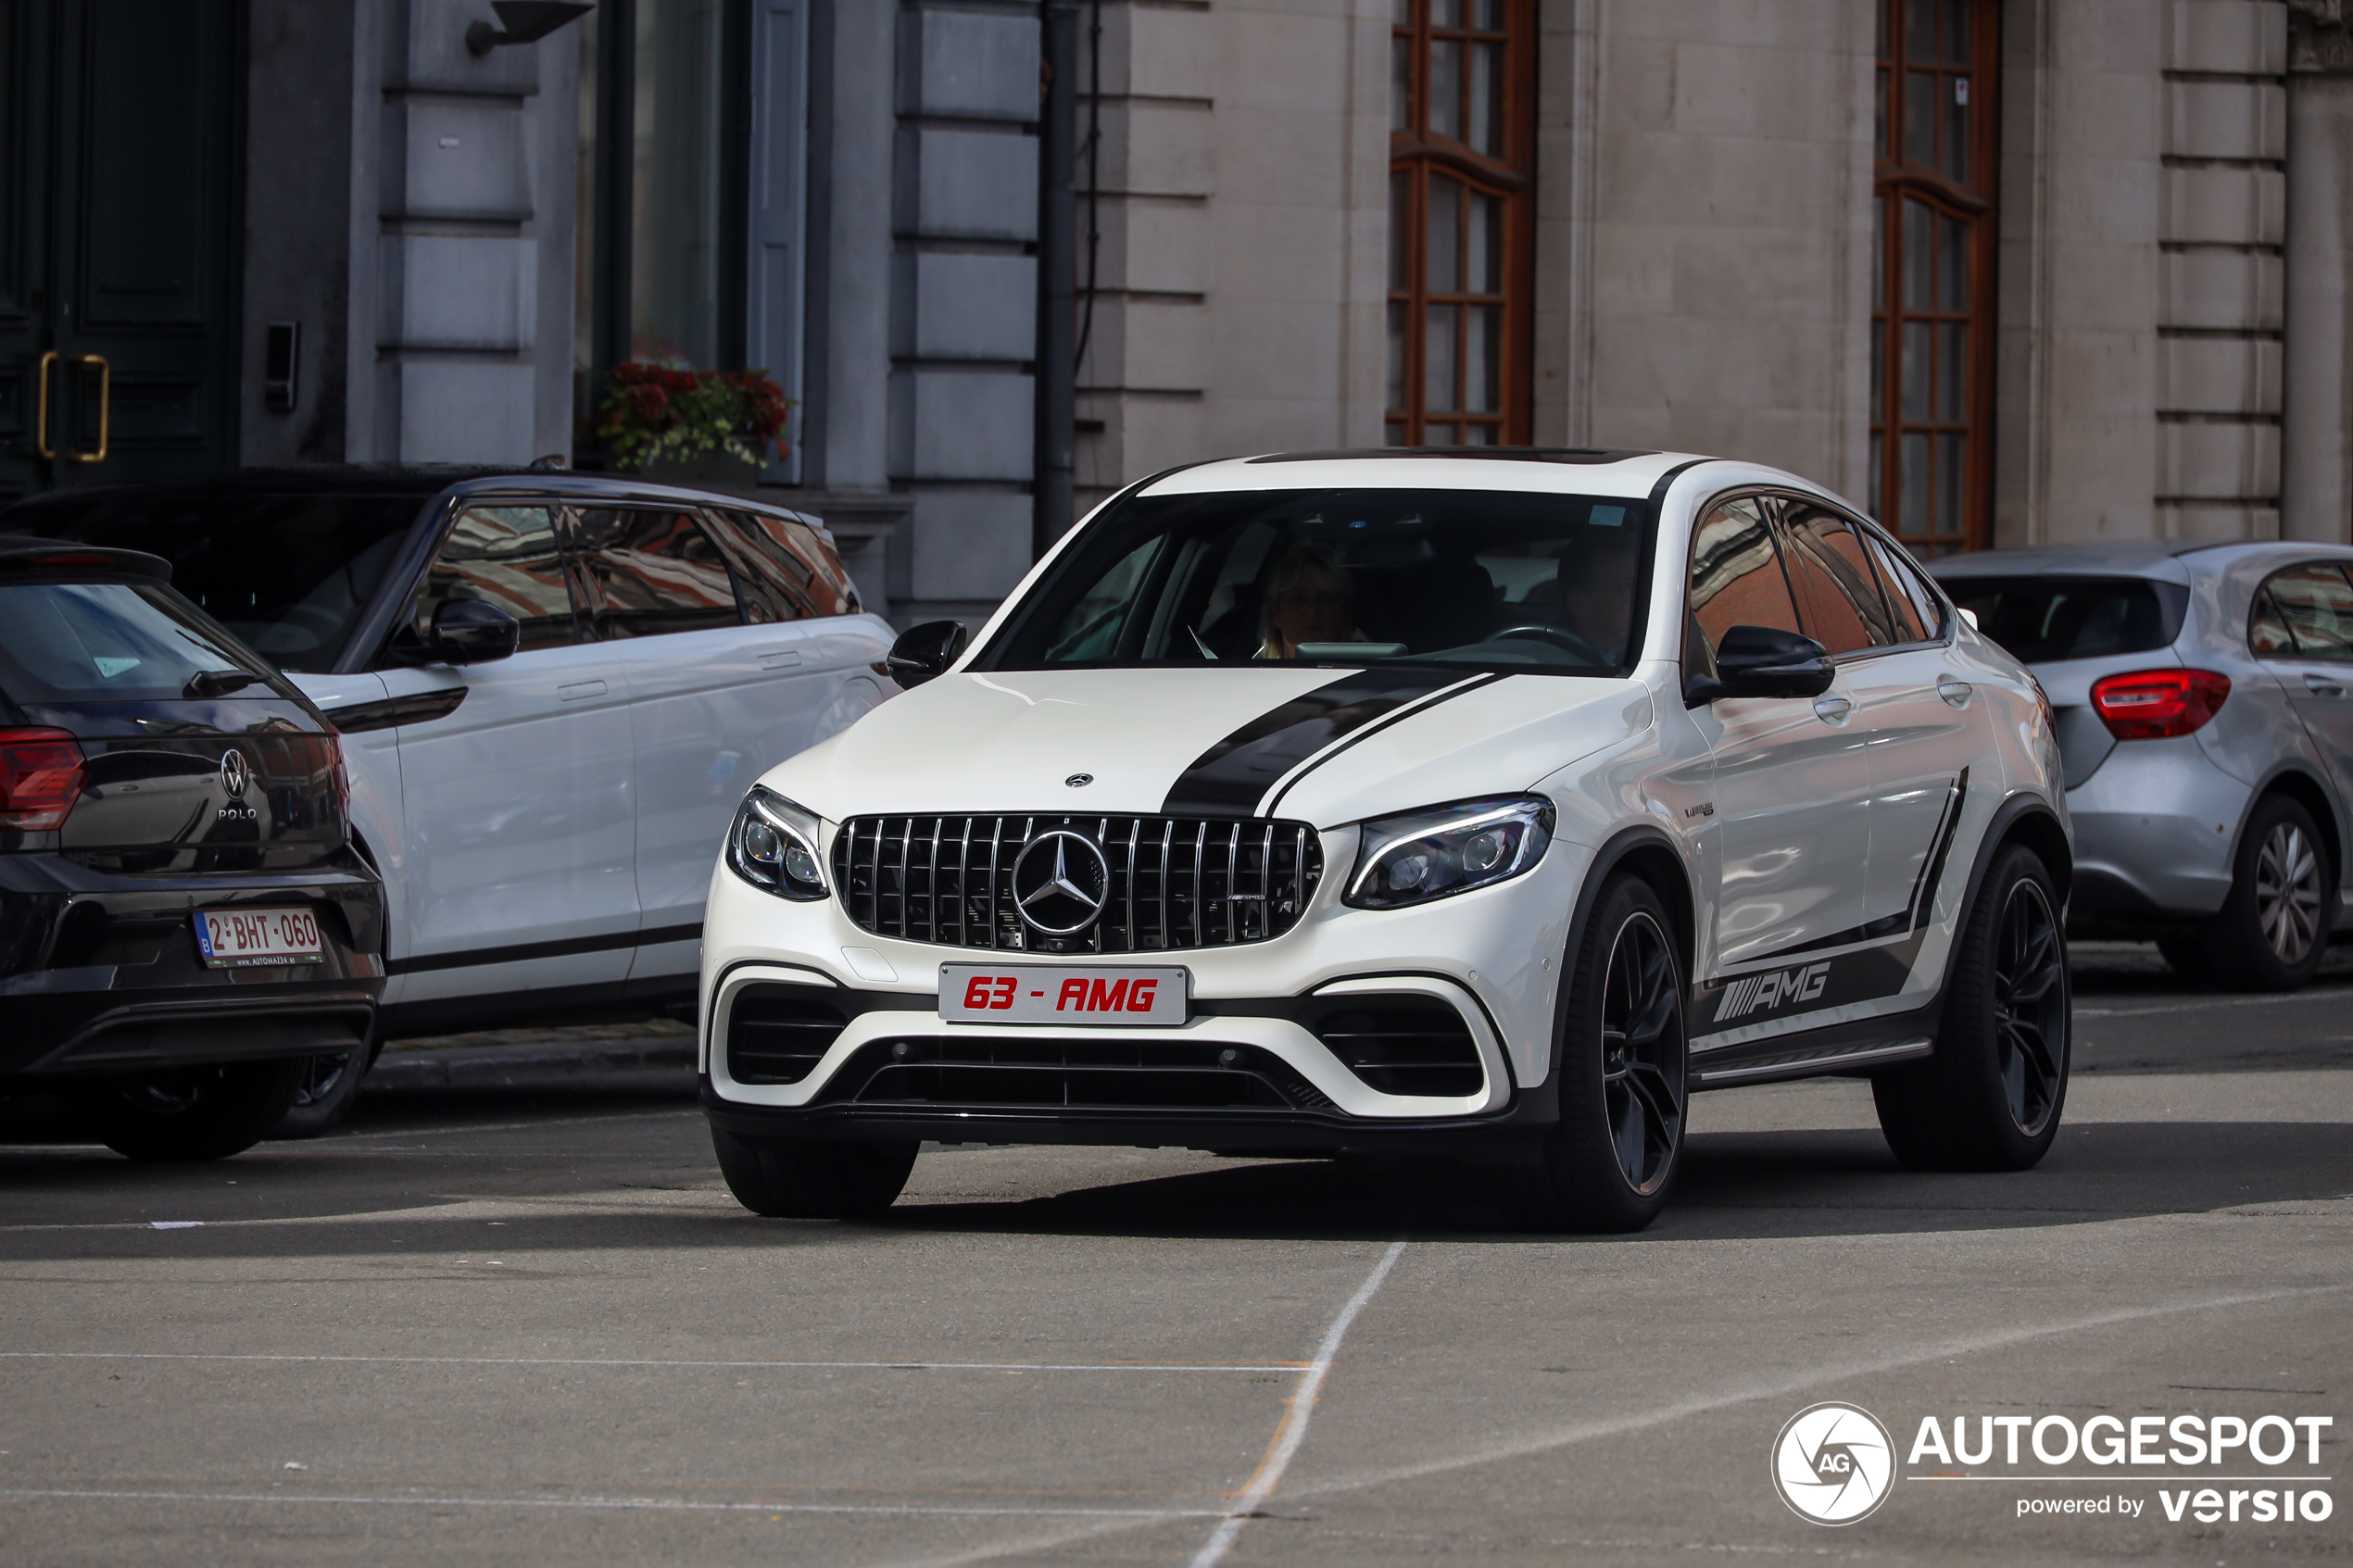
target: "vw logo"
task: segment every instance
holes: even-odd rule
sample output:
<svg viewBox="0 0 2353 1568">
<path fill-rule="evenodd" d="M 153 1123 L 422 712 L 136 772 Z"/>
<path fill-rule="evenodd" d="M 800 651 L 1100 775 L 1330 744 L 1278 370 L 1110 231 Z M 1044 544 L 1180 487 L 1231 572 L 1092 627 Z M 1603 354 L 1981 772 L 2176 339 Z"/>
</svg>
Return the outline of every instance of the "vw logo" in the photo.
<svg viewBox="0 0 2353 1568">
<path fill-rule="evenodd" d="M 1110 882 L 1108 861 L 1095 844 L 1079 834 L 1057 829 L 1038 835 L 1024 848 L 1013 866 L 1013 901 L 1026 922 L 1039 933 L 1054 936 L 1071 935 L 1088 928 L 1099 918 L 1108 898 Z"/>
<path fill-rule="evenodd" d="M 1817 1404 L 1799 1412 L 1785 1424 L 1774 1442 L 1772 1474 L 1777 1492 L 1793 1512 L 1812 1522 L 1831 1525 L 1849 1524 L 1870 1514 L 1884 1501 L 1894 1480 L 1894 1439 L 1873 1415 L 1856 1406 L 1836 1401 Z"/>
<path fill-rule="evenodd" d="M 220 778 L 224 792 L 233 799 L 241 798 L 246 790 L 250 778 L 249 766 L 241 751 L 232 750 L 222 754 L 220 764 Z"/>
</svg>

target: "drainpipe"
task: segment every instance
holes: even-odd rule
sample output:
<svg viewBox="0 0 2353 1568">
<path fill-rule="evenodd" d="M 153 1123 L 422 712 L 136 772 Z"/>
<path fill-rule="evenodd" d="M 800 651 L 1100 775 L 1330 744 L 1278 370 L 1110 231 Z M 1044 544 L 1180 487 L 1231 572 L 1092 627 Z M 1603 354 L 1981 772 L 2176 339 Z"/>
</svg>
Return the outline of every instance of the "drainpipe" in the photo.
<svg viewBox="0 0 2353 1568">
<path fill-rule="evenodd" d="M 1042 62 L 1036 354 L 1033 558 L 1041 557 L 1073 523 L 1075 408 L 1075 175 L 1076 103 L 1078 6 L 1076 0 L 1045 0 L 1041 6 Z"/>
</svg>

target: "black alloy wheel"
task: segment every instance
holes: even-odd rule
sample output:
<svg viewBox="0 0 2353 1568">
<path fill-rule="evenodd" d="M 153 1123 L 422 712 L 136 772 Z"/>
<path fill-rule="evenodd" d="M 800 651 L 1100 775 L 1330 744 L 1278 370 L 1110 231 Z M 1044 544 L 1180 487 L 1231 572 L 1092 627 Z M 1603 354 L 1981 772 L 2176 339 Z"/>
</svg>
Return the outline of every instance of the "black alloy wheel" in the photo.
<svg viewBox="0 0 2353 1568">
<path fill-rule="evenodd" d="M 2243 991 L 2298 989 L 2313 977 L 2324 957 L 2335 906 L 2333 859 L 2308 809 L 2289 796 L 2272 793 L 2256 803 L 2242 832 L 2231 889 L 2221 909 L 2200 931 L 2208 971 L 2221 983 Z"/>
<path fill-rule="evenodd" d="M 1958 932 L 1931 1057 L 1880 1071 L 1872 1079 L 1878 1117 L 1892 1150 L 1905 1164 L 1928 1171 L 2016 1171 L 2032 1167 L 2047 1151 L 2060 1123 L 2070 1066 L 2070 982 L 2058 900 L 2047 871 L 2032 850 L 2013 842 L 1997 849 Z"/>
<path fill-rule="evenodd" d="M 2029 1138 L 2039 1134 L 2057 1111 L 2063 1093 L 2069 1000 L 2064 949 L 2057 919 L 2039 882 L 2023 878 L 2012 885 L 2002 914 L 1993 974 L 1994 1001 L 1999 1070 L 2012 1122 Z"/>
<path fill-rule="evenodd" d="M 1618 931 L 1604 979 L 1602 1022 L 1603 1084 L 1613 1148 L 1629 1188 L 1646 1196 L 1658 1190 L 1671 1169 L 1681 1140 L 1686 1098 L 1680 979 L 1667 936 L 1647 910 L 1637 910 Z"/>
<path fill-rule="evenodd" d="M 319 1056 L 306 1059 L 292 1105 L 269 1135 L 275 1140 L 301 1139 L 320 1137 L 343 1122 L 356 1100 L 362 1079 L 373 1064 L 377 1047 L 368 1050 Z"/>
<path fill-rule="evenodd" d="M 1603 886 L 1570 952 L 1556 1070 L 1560 1121 L 1529 1158 L 1504 1167 L 1503 1195 L 1516 1220 L 1528 1229 L 1562 1232 L 1629 1232 L 1647 1226 L 1663 1209 L 1680 1165 L 1686 1123 L 1687 1062 L 1682 960 L 1671 935 L 1672 918 L 1656 891 L 1640 877 L 1619 873 Z"/>
</svg>

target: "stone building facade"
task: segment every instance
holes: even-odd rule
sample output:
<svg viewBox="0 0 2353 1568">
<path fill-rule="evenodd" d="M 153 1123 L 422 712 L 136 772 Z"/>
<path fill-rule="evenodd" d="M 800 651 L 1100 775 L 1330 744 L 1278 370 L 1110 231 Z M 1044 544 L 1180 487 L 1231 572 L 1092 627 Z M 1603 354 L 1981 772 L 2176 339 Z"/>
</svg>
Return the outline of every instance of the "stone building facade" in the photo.
<svg viewBox="0 0 2353 1568">
<path fill-rule="evenodd" d="M 2082 539 L 2353 536 L 2353 39 L 2344 0 L 1078 0 L 1076 467 L 1080 508 L 1161 467 L 1235 452 L 1464 441 L 1686 448 L 1767 460 L 1832 484 L 1929 550 Z M 479 0 L 189 0 L 174 31 L 101 42 L 91 67 L 57 30 L 0 62 L 10 103 L 78 71 L 195 87 L 144 97 L 154 123 L 113 144 L 58 132 L 57 189 L 141 191 L 184 164 L 201 200 L 144 200 L 107 270 L 171 254 L 193 282 L 147 347 L 119 332 L 113 451 L 88 462 L 90 378 L 38 269 L 0 282 L 0 494 L 245 462 L 598 460 L 583 427 L 604 371 L 625 358 L 771 371 L 797 399 L 790 454 L 761 481 L 834 522 L 863 583 L 900 620 L 985 613 L 1032 558 L 1041 89 L 1040 0 L 610 0 L 537 42 L 470 49 Z M 56 362 L 64 457 L 33 460 L 31 366 Z M 6 233 L 62 232 L 38 182 L 15 181 Z"/>
</svg>

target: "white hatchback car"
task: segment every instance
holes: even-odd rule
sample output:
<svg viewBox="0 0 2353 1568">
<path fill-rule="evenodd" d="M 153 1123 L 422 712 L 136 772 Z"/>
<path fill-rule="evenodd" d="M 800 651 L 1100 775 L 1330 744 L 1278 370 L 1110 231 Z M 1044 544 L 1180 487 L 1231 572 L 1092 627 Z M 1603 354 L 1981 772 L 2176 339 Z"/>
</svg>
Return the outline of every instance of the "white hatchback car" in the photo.
<svg viewBox="0 0 2353 1568">
<path fill-rule="evenodd" d="M 1541 1228 L 1632 1229 L 1658 1212 L 1680 1163 L 1689 1091 L 1820 1074 L 1869 1075 L 1894 1151 L 1921 1167 L 2015 1170 L 2038 1160 L 2058 1126 L 2070 1060 L 2063 910 L 2071 860 L 2058 754 L 2043 696 L 2019 662 L 1974 632 L 1900 550 L 1831 494 L 1787 474 L 1742 463 L 1632 451 L 1378 451 L 1256 457 L 1172 470 L 1117 495 L 1044 558 L 969 648 L 949 622 L 906 633 L 891 659 L 915 691 L 767 773 L 741 804 L 709 893 L 700 1001 L 704 1096 L 724 1174 L 745 1205 L 765 1214 L 848 1215 L 890 1203 L 924 1139 L 1442 1153 L 1495 1166 L 1522 1222 Z"/>
<path fill-rule="evenodd" d="M 568 471 L 359 469 L 265 471 L 54 493 L 8 512 L 19 531 L 146 550 L 170 559 L 187 596 L 280 667 L 338 728 L 352 782 L 353 837 L 383 876 L 388 903 L 381 1032 L 394 1036 L 549 1019 L 598 1010 L 691 1008 L 711 856 L 748 784 L 782 759 L 842 728 L 890 696 L 875 667 L 891 645 L 888 622 L 862 610 L 828 533 L 814 519 L 731 495 Z M 321 1131 L 342 1112 L 365 1062 L 322 1057 L 283 1135 Z"/>
</svg>

